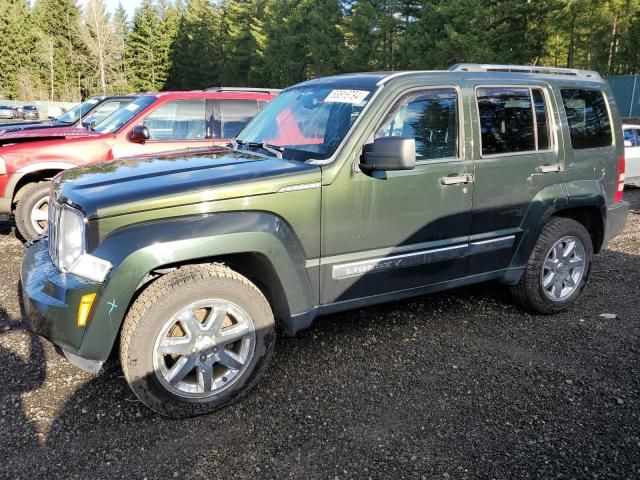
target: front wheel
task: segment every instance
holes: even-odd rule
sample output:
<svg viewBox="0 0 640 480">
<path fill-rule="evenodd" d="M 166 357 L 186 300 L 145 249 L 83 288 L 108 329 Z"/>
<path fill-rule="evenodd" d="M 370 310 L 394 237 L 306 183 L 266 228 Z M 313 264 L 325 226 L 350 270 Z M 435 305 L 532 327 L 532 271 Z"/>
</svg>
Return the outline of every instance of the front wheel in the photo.
<svg viewBox="0 0 640 480">
<path fill-rule="evenodd" d="M 538 313 L 549 314 L 564 310 L 574 303 L 584 288 L 589 274 L 593 252 L 593 245 L 590 235 L 583 225 L 572 219 L 561 217 L 554 217 L 545 226 L 532 252 L 524 273 L 518 284 L 510 288 L 516 301 L 528 309 Z"/>
<path fill-rule="evenodd" d="M 19 194 L 19 200 L 15 212 L 15 221 L 17 229 L 22 237 L 28 241 L 46 233 L 48 224 L 49 191 L 50 187 L 50 182 L 43 181 L 26 185 Z"/>
<path fill-rule="evenodd" d="M 223 265 L 212 264 L 182 267 L 160 278 L 144 290 L 131 307 L 124 322 L 120 350 L 120 359 L 125 378 L 137 397 L 150 408 L 162 415 L 179 418 L 207 413 L 228 404 L 247 392 L 258 380 L 270 359 L 275 341 L 275 328 L 273 315 L 268 302 L 259 290 L 249 280 Z"/>
</svg>

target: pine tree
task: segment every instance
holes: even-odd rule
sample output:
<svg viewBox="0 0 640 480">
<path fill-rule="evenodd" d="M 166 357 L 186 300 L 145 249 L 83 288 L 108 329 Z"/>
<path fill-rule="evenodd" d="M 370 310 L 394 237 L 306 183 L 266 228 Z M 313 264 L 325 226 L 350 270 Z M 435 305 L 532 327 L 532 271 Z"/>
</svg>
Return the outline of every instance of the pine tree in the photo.
<svg viewBox="0 0 640 480">
<path fill-rule="evenodd" d="M 23 95 L 30 95 L 34 93 L 28 91 L 34 82 L 33 77 L 34 73 L 32 63 L 35 54 L 34 47 L 37 42 L 37 35 L 27 0 L 7 0 L 0 3 L 0 45 L 0 94 L 12 98 Z"/>
<path fill-rule="evenodd" d="M 229 0 L 224 3 L 223 10 L 221 35 L 223 39 L 223 47 L 225 62 L 221 74 L 221 80 L 224 85 L 254 86 L 259 80 L 260 67 L 266 45 L 266 37 L 261 12 L 265 12 L 265 0 Z"/>
<path fill-rule="evenodd" d="M 260 68 L 260 77 L 264 84 L 275 87 L 285 87 L 305 79 L 306 59 L 306 47 L 304 39 L 304 26 L 293 13 L 301 2 L 301 0 L 270 0 L 265 4 L 264 27 L 266 38 L 265 49 L 262 64 Z"/>
<path fill-rule="evenodd" d="M 126 11 L 120 2 L 113 15 L 112 22 L 114 34 L 115 56 L 115 64 L 114 66 L 116 75 L 115 82 L 114 91 L 124 94 L 128 89 L 128 74 L 125 54 L 126 50 L 126 45 L 130 31 L 130 27 Z"/>
<path fill-rule="evenodd" d="M 152 91 L 159 90 L 164 83 L 162 59 L 158 51 L 160 40 L 159 32 L 161 27 L 161 20 L 159 10 L 152 0 L 143 0 L 141 6 L 136 10 L 133 21 L 133 27 L 128 39 L 126 47 L 126 55 L 127 69 L 129 73 L 128 83 L 133 90 L 140 91 Z"/>
<path fill-rule="evenodd" d="M 219 66 L 222 61 L 222 50 L 219 39 L 220 14 L 208 0 L 189 0 L 179 23 L 176 37 L 170 55 L 170 60 L 172 65 L 167 82 L 167 87 L 173 89 L 194 89 L 207 87 L 219 83 Z"/>
<path fill-rule="evenodd" d="M 54 99 L 79 100 L 81 96 L 80 89 L 80 79 L 85 50 L 83 43 L 80 38 L 80 11 L 74 0 L 39 0 L 35 3 L 34 12 L 35 22 L 41 33 L 42 37 L 39 47 L 42 53 L 41 60 L 43 73 L 51 87 L 50 96 Z"/>
</svg>

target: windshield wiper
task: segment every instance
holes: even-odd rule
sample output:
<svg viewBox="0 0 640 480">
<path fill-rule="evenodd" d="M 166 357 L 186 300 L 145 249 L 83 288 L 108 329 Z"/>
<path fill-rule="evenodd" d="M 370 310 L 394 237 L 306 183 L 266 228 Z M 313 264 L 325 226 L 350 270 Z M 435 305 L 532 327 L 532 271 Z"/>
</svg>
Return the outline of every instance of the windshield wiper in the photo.
<svg viewBox="0 0 640 480">
<path fill-rule="evenodd" d="M 281 159 L 283 158 L 284 147 L 277 145 L 269 144 L 265 142 L 251 142 L 237 139 L 232 141 L 233 146 L 240 145 L 247 146 L 253 148 L 260 148 L 274 155 L 276 158 Z"/>
</svg>

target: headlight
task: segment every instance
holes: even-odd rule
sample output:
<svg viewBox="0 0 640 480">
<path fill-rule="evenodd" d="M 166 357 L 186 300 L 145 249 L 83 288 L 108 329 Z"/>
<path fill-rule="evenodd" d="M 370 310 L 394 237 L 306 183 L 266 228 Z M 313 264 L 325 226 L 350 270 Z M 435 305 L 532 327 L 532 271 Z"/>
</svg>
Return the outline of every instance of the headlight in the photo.
<svg viewBox="0 0 640 480">
<path fill-rule="evenodd" d="M 57 216 L 58 225 L 52 225 L 50 237 L 50 242 L 56 243 L 55 248 L 56 255 L 51 258 L 57 258 L 57 262 L 60 269 L 90 280 L 100 282 L 104 280 L 112 267 L 111 263 L 105 260 L 86 253 L 85 242 L 85 220 L 83 215 L 78 211 L 70 207 L 61 205 L 56 203 L 53 208 L 60 210 Z M 52 215 L 51 220 L 55 222 L 56 215 Z M 50 208 L 54 203 L 50 201 Z"/>
<path fill-rule="evenodd" d="M 58 236 L 59 242 L 58 256 L 60 265 L 63 269 L 68 270 L 72 267 L 76 260 L 80 258 L 84 251 L 84 218 L 82 214 L 74 209 L 63 207 L 61 213 L 59 221 L 59 234 Z"/>
<path fill-rule="evenodd" d="M 5 160 L 1 157 L 0 158 L 0 175 L 3 175 L 7 173 Z"/>
</svg>

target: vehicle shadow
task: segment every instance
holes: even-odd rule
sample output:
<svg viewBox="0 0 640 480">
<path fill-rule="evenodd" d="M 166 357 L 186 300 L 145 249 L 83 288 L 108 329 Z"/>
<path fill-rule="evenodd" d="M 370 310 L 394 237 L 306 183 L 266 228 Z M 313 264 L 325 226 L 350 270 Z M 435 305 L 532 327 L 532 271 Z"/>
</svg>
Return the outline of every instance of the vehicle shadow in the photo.
<svg viewBox="0 0 640 480">
<path fill-rule="evenodd" d="M 0 235 L 8 235 L 12 233 L 13 229 L 13 223 L 11 222 L 1 222 L 0 220 Z"/>
</svg>

